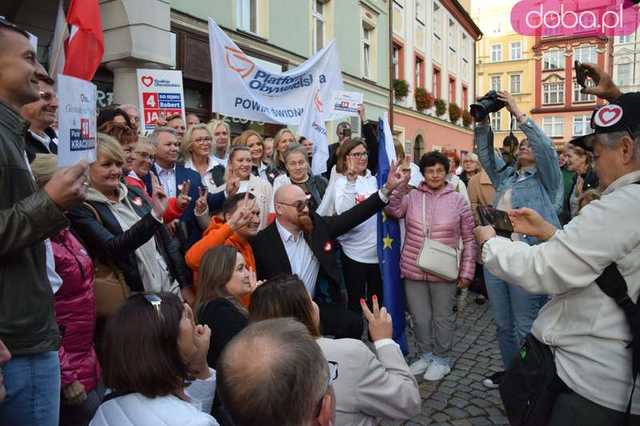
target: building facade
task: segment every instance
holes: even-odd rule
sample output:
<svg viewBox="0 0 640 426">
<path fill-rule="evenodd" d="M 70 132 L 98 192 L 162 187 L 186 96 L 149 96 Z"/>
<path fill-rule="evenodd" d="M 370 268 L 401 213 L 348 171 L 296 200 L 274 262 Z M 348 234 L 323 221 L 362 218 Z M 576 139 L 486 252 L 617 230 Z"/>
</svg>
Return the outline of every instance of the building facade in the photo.
<svg viewBox="0 0 640 426">
<path fill-rule="evenodd" d="M 640 91 L 640 35 L 638 29 L 635 33 L 624 36 L 617 36 L 614 38 L 613 51 L 613 79 L 623 92 L 635 92 Z"/>
<path fill-rule="evenodd" d="M 591 132 L 590 119 L 593 108 L 605 102 L 591 95 L 584 95 L 580 92 L 581 88 L 575 80 L 574 61 L 586 63 L 594 63 L 611 74 L 613 62 L 613 41 L 606 37 L 565 37 L 550 35 L 536 37 L 533 48 L 535 64 L 534 71 L 535 88 L 534 93 L 534 107 L 531 115 L 536 122 L 554 142 L 559 150 L 573 138 Z"/>
<path fill-rule="evenodd" d="M 511 9 L 513 5 L 513 1 L 498 1 L 489 3 L 482 1 L 474 1 L 473 6 L 473 17 L 483 32 L 484 36 L 476 45 L 476 76 L 477 92 L 481 96 L 491 90 L 505 90 L 510 92 L 523 112 L 530 113 L 534 107 L 534 62 L 532 48 L 535 38 L 519 35 L 512 29 L 509 18 Z M 512 131 L 519 140 L 524 136 L 511 119 L 510 115 L 505 108 L 491 115 L 491 124 L 495 135 L 494 142 L 496 146 L 501 146 L 504 138 Z"/>
<path fill-rule="evenodd" d="M 409 89 L 404 93 L 396 87 L 394 99 L 394 132 L 397 139 L 404 142 L 405 152 L 412 153 L 416 161 L 424 151 L 437 150 L 468 152 L 472 150 L 472 132 L 469 121 L 465 127 L 460 115 L 475 97 L 475 41 L 480 38 L 481 31 L 474 23 L 465 8 L 457 0 L 393 0 L 393 72 L 396 82 Z M 420 95 L 443 100 L 445 104 L 444 113 L 439 115 L 434 105 L 417 101 Z M 451 117 L 448 110 L 452 103 L 459 109 L 459 117 Z"/>
</svg>

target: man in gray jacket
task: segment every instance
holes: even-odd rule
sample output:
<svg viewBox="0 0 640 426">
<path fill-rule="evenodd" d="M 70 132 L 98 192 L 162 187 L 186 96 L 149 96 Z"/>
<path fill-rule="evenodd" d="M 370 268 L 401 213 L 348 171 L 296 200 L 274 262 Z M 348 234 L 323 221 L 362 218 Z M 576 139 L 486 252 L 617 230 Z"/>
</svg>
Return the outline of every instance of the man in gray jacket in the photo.
<svg viewBox="0 0 640 426">
<path fill-rule="evenodd" d="M 38 82 L 35 75 L 37 63 L 36 53 L 30 43 L 27 33 L 0 18 L 0 270 L 0 337 L 14 357 L 2 367 L 7 396 L 0 404 L 0 426 L 24 424 L 57 425 L 60 389 L 60 371 L 57 351 L 60 339 L 54 316 L 52 288 L 47 276 L 45 240 L 69 225 L 63 212 L 84 198 L 87 166 L 84 162 L 58 172 L 42 190 L 38 189 L 27 163 L 25 149 L 25 136 L 30 124 L 21 118 L 19 112 L 23 106 L 39 98 Z"/>
</svg>

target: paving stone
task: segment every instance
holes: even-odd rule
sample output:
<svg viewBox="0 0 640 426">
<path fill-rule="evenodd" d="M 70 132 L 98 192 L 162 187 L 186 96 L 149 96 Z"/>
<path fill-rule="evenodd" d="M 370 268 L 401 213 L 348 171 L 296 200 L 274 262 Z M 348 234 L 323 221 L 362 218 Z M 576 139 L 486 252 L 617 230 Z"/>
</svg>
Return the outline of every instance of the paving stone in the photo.
<svg viewBox="0 0 640 426">
<path fill-rule="evenodd" d="M 492 425 L 491 421 L 488 418 L 484 417 L 477 417 L 471 419 L 472 426 L 487 426 Z"/>
<path fill-rule="evenodd" d="M 489 418 L 492 423 L 496 425 L 509 425 L 509 423 L 508 419 L 504 416 L 492 416 Z"/>
<path fill-rule="evenodd" d="M 450 406 L 451 404 L 453 407 L 462 408 L 466 407 L 470 403 L 468 401 L 463 399 L 459 397 L 453 397 L 455 398 L 451 398 L 448 402 Z"/>
<path fill-rule="evenodd" d="M 449 420 L 450 419 L 449 415 L 444 413 L 445 412 L 440 412 L 433 414 L 431 417 L 433 421 L 438 422 L 444 422 Z"/>
<path fill-rule="evenodd" d="M 462 419 L 460 420 L 455 420 L 450 423 L 454 426 L 472 426 L 472 424 L 470 420 L 468 419 Z"/>
<path fill-rule="evenodd" d="M 454 407 L 451 407 L 444 410 L 444 412 L 452 418 L 455 419 L 462 419 L 468 417 L 468 413 L 462 409 Z"/>
<path fill-rule="evenodd" d="M 465 407 L 465 409 L 470 416 L 474 417 L 482 415 L 484 415 L 486 411 L 472 404 L 469 405 Z"/>
</svg>

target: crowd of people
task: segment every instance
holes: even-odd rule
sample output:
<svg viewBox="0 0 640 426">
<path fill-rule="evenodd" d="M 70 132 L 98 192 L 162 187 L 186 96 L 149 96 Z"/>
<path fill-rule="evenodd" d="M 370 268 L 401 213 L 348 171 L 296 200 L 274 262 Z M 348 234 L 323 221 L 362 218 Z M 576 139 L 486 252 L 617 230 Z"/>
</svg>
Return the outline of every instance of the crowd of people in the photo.
<svg viewBox="0 0 640 426">
<path fill-rule="evenodd" d="M 616 264 L 634 310 L 640 288 L 640 231 L 631 223 L 640 206 L 640 156 L 640 93 L 622 94 L 602 70 L 589 64 L 588 73 L 597 84 L 585 90 L 611 102 L 615 118 L 596 109 L 592 119 L 593 134 L 575 139 L 558 154 L 552 142 L 507 91 L 497 94 L 526 137 L 509 143 L 513 156 L 496 147 L 488 119 L 474 123 L 475 154 L 428 152 L 414 162 L 399 143 L 384 186 L 378 186 L 378 140 L 375 126 L 363 122 L 362 137 L 353 136 L 349 122 L 339 123 L 324 176 L 312 174 L 313 141 L 285 127 L 269 138 L 250 128 L 235 136 L 223 119 L 203 123 L 196 114 L 165 116 L 150 134 L 143 136 L 136 105 L 114 105 L 99 112 L 95 161 L 59 169 L 55 81 L 38 62 L 26 32 L 0 20 L 0 302 L 0 425 L 136 425 L 140 424 L 255 425 L 374 425 L 381 419 L 403 421 L 420 414 L 422 402 L 416 375 L 431 383 L 442 380 L 454 366 L 452 350 L 457 315 L 462 315 L 468 288 L 476 292 L 476 303 L 491 302 L 503 369 L 482 381 L 489 389 L 505 385 L 525 357 L 520 346 L 532 338 L 552 347 L 558 379 L 564 386 L 547 413 L 548 425 L 640 424 L 640 393 L 628 395 L 636 385 L 629 346 L 639 345 L 623 311 L 596 281 L 611 264 Z M 409 362 L 393 338 L 393 320 L 387 311 L 378 248 L 377 212 L 404 225 L 400 267 L 408 313 L 412 318 L 418 352 Z M 478 213 L 483 206 L 508 212 L 513 230 L 499 233 Z"/>
</svg>

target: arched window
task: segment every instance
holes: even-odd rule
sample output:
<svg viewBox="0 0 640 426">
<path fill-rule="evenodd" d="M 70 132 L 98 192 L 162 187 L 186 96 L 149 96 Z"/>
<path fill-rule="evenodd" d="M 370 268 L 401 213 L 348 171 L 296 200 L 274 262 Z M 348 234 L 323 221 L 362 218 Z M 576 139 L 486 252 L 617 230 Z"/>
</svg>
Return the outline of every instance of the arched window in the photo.
<svg viewBox="0 0 640 426">
<path fill-rule="evenodd" d="M 413 148 L 413 161 L 417 163 L 420 159 L 424 148 L 424 144 L 422 135 L 417 135 L 415 139 L 415 142 Z"/>
</svg>

